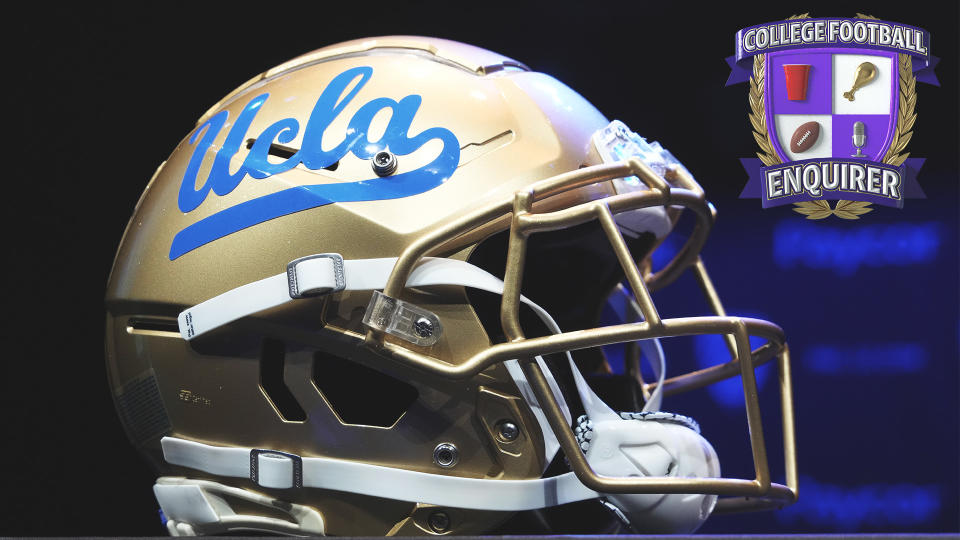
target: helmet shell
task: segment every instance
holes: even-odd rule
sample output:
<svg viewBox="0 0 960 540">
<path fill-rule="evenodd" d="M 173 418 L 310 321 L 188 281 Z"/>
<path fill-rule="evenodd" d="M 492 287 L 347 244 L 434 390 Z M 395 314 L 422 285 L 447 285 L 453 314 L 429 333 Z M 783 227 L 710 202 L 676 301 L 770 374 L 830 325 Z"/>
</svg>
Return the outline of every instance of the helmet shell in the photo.
<svg viewBox="0 0 960 540">
<path fill-rule="evenodd" d="M 205 478 L 206 474 L 165 464 L 158 440 L 167 434 L 218 445 L 276 449 L 304 456 L 322 456 L 446 474 L 519 479 L 540 477 L 546 464 L 541 430 L 506 369 L 497 365 L 468 381 L 442 381 L 399 367 L 361 346 L 361 318 L 371 293 L 351 292 L 240 320 L 202 342 L 186 342 L 177 334 L 175 317 L 181 310 L 239 286 L 283 272 L 288 261 L 310 254 L 335 252 L 347 259 L 397 257 L 414 239 L 474 209 L 506 197 L 532 183 L 590 162 L 589 137 L 608 122 L 586 99 L 546 74 L 533 72 L 512 59 L 476 47 L 434 38 L 396 36 L 352 41 L 313 51 L 258 75 L 210 108 L 158 169 L 138 203 L 118 249 L 107 289 L 107 364 L 118 410 L 130 437 L 161 474 Z M 329 535 L 426 534 L 426 510 L 410 503 L 316 490 L 277 493 L 282 499 L 315 507 L 324 515 Z M 390 393 L 370 391 L 370 371 L 329 372 L 332 356 L 414 388 L 417 397 L 390 426 L 371 426 L 344 421 L 342 409 L 320 390 L 325 376 L 336 376 L 371 406 L 389 407 Z M 491 344 L 461 287 L 434 296 L 408 292 L 402 297 L 440 315 L 446 331 L 430 354 L 456 365 Z M 462 535 L 486 530 L 506 517 L 504 513 L 450 510 L 451 531 Z M 440 472 L 431 458 L 435 444 L 454 442 L 460 451 L 458 467 Z M 395 175 L 380 177 L 371 168 L 370 156 L 381 149 L 393 152 L 399 164 Z M 505 224 L 465 237 L 440 255 L 465 259 L 475 244 Z M 505 449 L 492 430 L 501 418 L 512 418 L 521 428 L 521 436 Z M 565 196 L 587 199 L 610 194 L 607 182 Z M 246 479 L 215 479 L 238 487 L 266 491 Z M 396 187 L 415 176 L 414 189 Z"/>
</svg>

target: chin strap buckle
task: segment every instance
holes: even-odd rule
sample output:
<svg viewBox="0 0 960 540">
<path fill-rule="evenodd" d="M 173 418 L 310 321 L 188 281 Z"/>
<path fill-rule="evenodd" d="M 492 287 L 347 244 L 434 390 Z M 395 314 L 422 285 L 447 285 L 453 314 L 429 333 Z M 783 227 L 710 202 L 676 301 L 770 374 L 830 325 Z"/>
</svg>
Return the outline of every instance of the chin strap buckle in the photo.
<svg viewBox="0 0 960 540">
<path fill-rule="evenodd" d="M 344 261 L 341 255 L 336 253 L 325 253 L 312 255 L 296 259 L 288 263 L 286 271 L 289 294 L 290 298 L 295 299 L 336 293 L 345 290 L 346 284 L 344 266 Z"/>
<path fill-rule="evenodd" d="M 274 450 L 256 449 L 250 449 L 250 480 L 257 485 L 268 488 L 280 489 L 301 488 L 303 484 L 303 467 L 302 458 L 294 454 Z"/>
</svg>

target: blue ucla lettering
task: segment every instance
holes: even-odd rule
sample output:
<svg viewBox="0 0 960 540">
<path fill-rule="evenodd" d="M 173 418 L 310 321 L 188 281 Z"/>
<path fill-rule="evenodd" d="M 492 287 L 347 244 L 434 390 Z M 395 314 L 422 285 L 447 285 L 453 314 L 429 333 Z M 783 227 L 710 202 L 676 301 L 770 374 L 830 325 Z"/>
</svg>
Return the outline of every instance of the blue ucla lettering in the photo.
<svg viewBox="0 0 960 540">
<path fill-rule="evenodd" d="M 383 200 L 410 196 L 433 189 L 447 180 L 459 164 L 460 144 L 455 135 L 445 128 L 432 127 L 410 137 L 409 130 L 423 99 L 418 95 L 409 95 L 399 100 L 383 97 L 373 98 L 358 109 L 350 121 L 343 140 L 331 150 L 323 150 L 322 139 L 327 129 L 373 76 L 372 67 L 362 66 L 347 70 L 335 77 L 321 93 L 304 128 L 301 149 L 281 163 L 272 163 L 267 159 L 272 142 L 289 143 L 295 139 L 301 127 L 295 118 L 284 118 L 268 126 L 256 139 L 240 168 L 232 174 L 229 170 L 230 161 L 246 140 L 250 125 L 269 97 L 268 92 L 255 97 L 241 111 L 215 156 L 210 172 L 201 186 L 197 187 L 197 178 L 201 163 L 228 119 L 228 111 L 220 111 L 198 127 L 188 141 L 196 145 L 183 177 L 178 196 L 178 207 L 186 214 L 199 207 L 212 192 L 219 197 L 229 194 L 248 177 L 262 180 L 302 164 L 312 170 L 328 167 L 350 153 L 361 159 L 369 159 L 377 152 L 387 149 L 400 156 L 410 154 L 436 138 L 444 144 L 441 152 L 433 161 L 416 170 L 381 178 L 375 177 L 354 182 L 298 186 L 244 202 L 211 215 L 183 229 L 174 237 L 169 256 L 171 260 L 214 240 L 270 219 L 336 202 Z M 370 141 L 368 135 L 374 115 L 388 108 L 392 114 L 383 135 L 376 141 Z"/>
<path fill-rule="evenodd" d="M 205 198 L 210 188 L 207 182 L 199 189 L 195 189 L 196 177 L 204 157 L 219 132 L 222 128 L 228 116 L 228 111 L 222 111 L 212 117 L 198 128 L 190 138 L 190 143 L 194 145 L 199 134 L 204 135 L 196 147 L 187 166 L 181 185 L 178 198 L 178 206 L 182 212 L 188 212 L 199 206 Z"/>
</svg>

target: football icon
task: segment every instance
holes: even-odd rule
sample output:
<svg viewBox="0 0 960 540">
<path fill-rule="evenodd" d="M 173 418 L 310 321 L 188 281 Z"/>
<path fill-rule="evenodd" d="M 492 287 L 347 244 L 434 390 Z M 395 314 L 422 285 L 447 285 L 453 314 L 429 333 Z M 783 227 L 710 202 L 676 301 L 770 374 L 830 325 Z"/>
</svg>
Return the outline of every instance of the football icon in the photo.
<svg viewBox="0 0 960 540">
<path fill-rule="evenodd" d="M 790 144 L 790 148 L 793 153 L 802 153 L 814 146 L 818 139 L 820 134 L 820 124 L 815 121 L 810 121 L 799 126 L 794 132 L 791 138 Z"/>
</svg>

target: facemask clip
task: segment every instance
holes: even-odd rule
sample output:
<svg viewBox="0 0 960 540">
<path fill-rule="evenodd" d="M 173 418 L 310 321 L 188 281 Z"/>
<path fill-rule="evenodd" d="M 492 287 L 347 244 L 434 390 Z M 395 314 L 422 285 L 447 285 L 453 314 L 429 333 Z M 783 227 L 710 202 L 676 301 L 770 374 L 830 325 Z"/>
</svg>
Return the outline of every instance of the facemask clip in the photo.
<svg viewBox="0 0 960 540">
<path fill-rule="evenodd" d="M 407 302 L 387 296 L 375 290 L 362 320 L 363 324 L 369 327 L 403 339 L 416 345 L 427 347 L 436 344 L 442 333 L 442 326 L 438 317 L 429 311 Z"/>
</svg>

